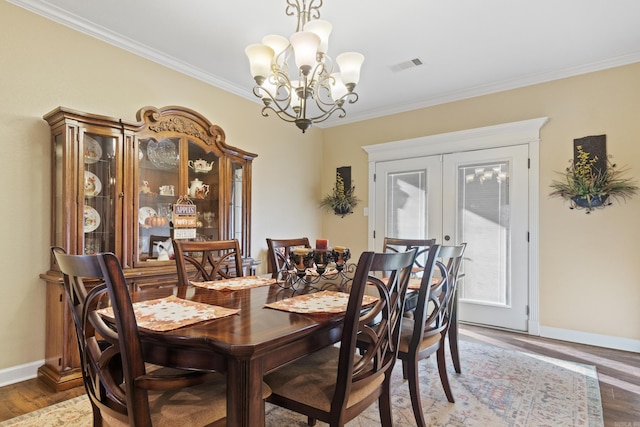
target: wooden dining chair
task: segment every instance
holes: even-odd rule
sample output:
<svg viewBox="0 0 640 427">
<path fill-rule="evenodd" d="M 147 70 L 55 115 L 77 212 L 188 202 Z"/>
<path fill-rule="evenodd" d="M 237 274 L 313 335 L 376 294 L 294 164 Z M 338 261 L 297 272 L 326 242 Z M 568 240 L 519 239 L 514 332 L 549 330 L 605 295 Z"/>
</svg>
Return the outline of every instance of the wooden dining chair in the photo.
<svg viewBox="0 0 640 427">
<path fill-rule="evenodd" d="M 391 372 L 396 361 L 405 294 L 416 251 L 415 249 L 408 252 L 391 254 L 364 252 L 359 259 L 352 284 L 339 347 L 330 346 L 282 367 L 266 376 L 264 381 L 272 388 L 272 395 L 268 398 L 269 402 L 306 415 L 309 419 L 309 425 L 314 425 L 316 420 L 321 420 L 332 426 L 341 426 L 358 415 L 377 400 L 379 404 L 380 417 L 383 426 L 392 426 L 390 392 Z M 365 289 L 374 287 L 378 292 L 378 302 L 370 309 L 362 311 L 362 302 Z M 356 342 L 361 337 L 366 337 L 368 344 L 361 352 L 356 353 Z M 382 281 L 380 272 L 387 272 L 389 280 Z"/>
<path fill-rule="evenodd" d="M 290 270 L 289 256 L 290 252 L 293 248 L 300 247 L 311 248 L 309 240 L 306 236 L 301 238 L 279 239 L 266 238 L 268 250 L 268 267 L 270 272 L 274 278 L 277 278 L 279 273 L 284 270 Z"/>
<path fill-rule="evenodd" d="M 447 334 L 449 343 L 450 351 L 454 367 L 456 373 L 461 373 L 461 365 L 459 353 L 458 341 L 458 281 L 460 277 L 460 267 L 462 266 L 463 258 L 467 243 L 462 243 L 458 246 L 445 246 L 441 247 L 438 257 L 440 263 L 442 263 L 446 269 L 449 280 L 453 282 L 453 288 L 450 326 Z"/>
<path fill-rule="evenodd" d="M 59 247 L 52 250 L 63 277 L 63 281 L 76 330 L 82 374 L 85 388 L 92 406 L 94 426 L 100 427 L 104 419 L 109 426 L 125 426 L 226 425 L 226 377 L 222 374 L 195 372 L 166 368 L 148 371 L 144 359 L 136 321 L 127 285 L 118 259 L 111 253 L 91 255 L 67 255 Z M 108 323 L 94 310 L 108 304 L 112 305 L 114 316 L 113 322 Z"/>
<path fill-rule="evenodd" d="M 415 261 L 413 273 L 417 274 L 424 270 L 425 264 L 427 261 L 430 247 L 436 244 L 436 239 L 410 239 L 385 237 L 383 241 L 383 252 L 388 253 L 407 251 L 414 248 L 418 248 Z"/>
<path fill-rule="evenodd" d="M 435 353 L 440 380 L 449 402 L 455 402 L 448 378 L 445 361 L 445 350 L 447 335 L 450 326 L 456 289 L 456 276 L 466 245 L 457 246 L 443 246 L 435 245 L 430 248 L 420 288 L 418 294 L 417 304 L 413 319 L 405 319 L 402 326 L 398 357 L 402 362 L 403 376 L 408 382 L 412 405 L 417 427 L 426 427 L 422 409 L 419 386 L 418 367 L 418 362 L 430 356 Z"/>
<path fill-rule="evenodd" d="M 416 258 L 414 263 L 412 279 L 410 279 L 410 282 L 421 277 L 428 259 L 429 248 L 436 244 L 436 239 L 410 239 L 385 237 L 383 241 L 383 252 L 388 253 L 400 252 L 409 250 L 413 248 L 417 248 Z M 417 294 L 412 292 L 407 295 L 405 302 L 405 316 L 412 316 L 416 306 Z"/>
<path fill-rule="evenodd" d="M 241 250 L 237 239 L 229 240 L 193 241 L 174 239 L 173 244 L 178 276 L 178 284 L 186 286 L 191 281 L 210 281 L 244 276 L 242 261 Z"/>
</svg>

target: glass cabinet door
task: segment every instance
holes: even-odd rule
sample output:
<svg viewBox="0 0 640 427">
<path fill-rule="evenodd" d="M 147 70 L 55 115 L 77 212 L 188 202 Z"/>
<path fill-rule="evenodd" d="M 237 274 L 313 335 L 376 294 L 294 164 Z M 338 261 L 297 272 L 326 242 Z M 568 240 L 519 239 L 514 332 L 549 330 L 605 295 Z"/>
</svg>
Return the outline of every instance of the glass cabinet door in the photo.
<svg viewBox="0 0 640 427">
<path fill-rule="evenodd" d="M 185 194 L 196 204 L 198 221 L 195 240 L 203 241 L 208 240 L 217 240 L 221 238 L 219 229 L 220 207 L 220 170 L 221 166 L 219 157 L 213 153 L 205 151 L 202 146 L 189 139 L 187 146 L 187 181 L 185 185 Z"/>
<path fill-rule="evenodd" d="M 138 197 L 137 227 L 138 261 L 155 260 L 169 260 L 161 255 L 164 251 L 170 252 L 171 246 L 171 236 L 170 231 L 171 209 L 180 194 L 180 138 L 165 138 L 160 140 L 150 139 L 139 140 L 138 155 L 139 166 L 138 171 L 137 193 Z"/>
<path fill-rule="evenodd" d="M 82 208 L 82 233 L 83 239 L 81 243 L 82 249 L 79 253 L 90 254 L 101 252 L 118 252 L 116 246 L 116 209 L 117 205 L 116 176 L 117 172 L 116 161 L 116 149 L 119 138 L 115 136 L 109 136 L 88 132 L 81 132 L 80 152 L 83 165 L 83 174 L 80 184 L 83 188 L 80 190 L 84 200 Z"/>
</svg>

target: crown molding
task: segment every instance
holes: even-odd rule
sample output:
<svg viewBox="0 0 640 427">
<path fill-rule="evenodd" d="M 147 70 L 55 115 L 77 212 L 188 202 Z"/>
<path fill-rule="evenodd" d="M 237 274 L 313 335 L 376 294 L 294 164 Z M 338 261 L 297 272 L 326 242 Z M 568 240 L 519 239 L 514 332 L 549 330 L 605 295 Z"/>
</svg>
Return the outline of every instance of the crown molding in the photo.
<svg viewBox="0 0 640 427">
<path fill-rule="evenodd" d="M 123 36 L 43 1 L 33 0 L 7 0 L 8 2 L 48 19 L 144 58 L 258 104 L 263 105 L 251 92 L 228 81 L 136 41 Z M 640 52 L 551 72 L 537 73 L 505 81 L 497 81 L 493 83 L 441 94 L 423 101 L 389 106 L 360 113 L 351 112 L 343 118 L 330 118 L 323 122 L 313 125 L 322 128 L 327 128 L 415 110 L 528 86 L 630 64 L 640 61 Z"/>
</svg>

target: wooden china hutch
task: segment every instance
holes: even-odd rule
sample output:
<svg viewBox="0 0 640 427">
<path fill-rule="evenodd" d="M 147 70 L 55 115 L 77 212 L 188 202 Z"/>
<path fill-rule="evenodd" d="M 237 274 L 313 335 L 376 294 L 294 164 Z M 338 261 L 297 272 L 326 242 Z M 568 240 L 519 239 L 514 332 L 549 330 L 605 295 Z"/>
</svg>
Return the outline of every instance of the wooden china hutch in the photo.
<svg viewBox="0 0 640 427">
<path fill-rule="evenodd" d="M 162 108 L 144 107 L 138 111 L 135 123 L 60 107 L 44 116 L 51 128 L 52 142 L 52 190 L 51 243 L 73 254 L 88 254 L 109 251 L 119 258 L 132 289 L 148 286 L 159 286 L 176 283 L 176 261 L 166 259 L 165 251 L 171 252 L 171 209 L 180 197 L 188 199 L 197 206 L 196 240 L 237 238 L 241 245 L 246 264 L 250 264 L 251 172 L 252 162 L 256 155 L 226 144 L 224 131 L 196 112 L 185 108 L 172 106 Z M 40 276 L 46 282 L 46 333 L 45 364 L 38 369 L 38 377 L 58 391 L 82 384 L 75 333 L 60 275 L 52 257 L 50 270 Z"/>
</svg>

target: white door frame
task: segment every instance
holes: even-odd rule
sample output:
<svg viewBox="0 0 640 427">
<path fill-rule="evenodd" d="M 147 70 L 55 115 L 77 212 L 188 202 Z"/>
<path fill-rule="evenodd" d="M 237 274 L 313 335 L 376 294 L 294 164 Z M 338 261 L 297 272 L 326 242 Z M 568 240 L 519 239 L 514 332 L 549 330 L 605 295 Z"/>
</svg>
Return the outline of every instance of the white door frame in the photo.
<svg viewBox="0 0 640 427">
<path fill-rule="evenodd" d="M 369 175 L 369 185 L 368 198 L 369 206 L 376 206 L 374 178 L 376 162 L 396 160 L 457 152 L 526 144 L 529 146 L 530 165 L 529 172 L 529 307 L 528 335 L 540 335 L 539 308 L 539 154 L 540 130 L 548 121 L 547 117 L 533 119 L 491 126 L 378 144 L 361 147 L 368 153 Z M 374 250 L 375 209 L 368 209 L 368 249 Z"/>
</svg>

